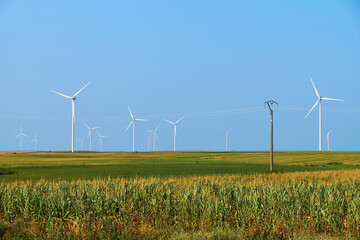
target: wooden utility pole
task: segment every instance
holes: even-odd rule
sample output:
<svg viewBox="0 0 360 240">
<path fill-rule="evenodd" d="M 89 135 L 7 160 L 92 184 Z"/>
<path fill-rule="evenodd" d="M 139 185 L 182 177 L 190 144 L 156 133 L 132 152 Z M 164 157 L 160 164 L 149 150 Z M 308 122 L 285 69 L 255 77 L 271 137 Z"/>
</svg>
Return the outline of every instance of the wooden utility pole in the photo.
<svg viewBox="0 0 360 240">
<path fill-rule="evenodd" d="M 270 111 L 271 122 L 270 133 L 270 172 L 274 171 L 273 170 L 273 111 L 272 107 L 275 103 L 276 106 L 278 106 L 278 103 L 272 100 L 270 100 L 264 103 L 267 104 L 267 105 Z"/>
</svg>

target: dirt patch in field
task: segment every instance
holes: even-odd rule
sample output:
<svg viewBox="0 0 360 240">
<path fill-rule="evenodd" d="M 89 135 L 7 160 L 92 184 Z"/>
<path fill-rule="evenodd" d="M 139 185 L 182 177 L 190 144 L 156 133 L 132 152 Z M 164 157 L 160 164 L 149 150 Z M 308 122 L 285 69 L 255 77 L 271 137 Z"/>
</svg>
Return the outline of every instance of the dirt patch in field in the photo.
<svg viewBox="0 0 360 240">
<path fill-rule="evenodd" d="M 212 156 L 210 157 L 201 157 L 198 159 L 216 159 L 214 160 L 219 159 L 224 159 L 227 157 L 223 156 Z"/>
</svg>

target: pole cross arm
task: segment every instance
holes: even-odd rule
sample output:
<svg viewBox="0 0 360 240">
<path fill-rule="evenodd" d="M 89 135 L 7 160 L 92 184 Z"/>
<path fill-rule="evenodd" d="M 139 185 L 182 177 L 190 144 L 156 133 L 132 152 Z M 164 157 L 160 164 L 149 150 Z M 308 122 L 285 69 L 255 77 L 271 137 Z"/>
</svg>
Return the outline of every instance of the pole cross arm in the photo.
<svg viewBox="0 0 360 240">
<path fill-rule="evenodd" d="M 277 109 L 278 107 L 278 103 L 277 102 L 273 100 L 270 100 L 264 103 L 265 107 L 267 105 L 270 111 L 273 111 L 272 107 L 274 106 L 272 105 L 276 105 Z"/>
</svg>

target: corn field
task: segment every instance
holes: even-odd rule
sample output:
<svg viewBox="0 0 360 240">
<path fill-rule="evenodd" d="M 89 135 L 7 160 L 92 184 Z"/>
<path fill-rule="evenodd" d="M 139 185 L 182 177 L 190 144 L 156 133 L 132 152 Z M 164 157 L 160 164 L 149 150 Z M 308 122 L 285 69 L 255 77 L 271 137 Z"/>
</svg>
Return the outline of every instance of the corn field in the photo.
<svg viewBox="0 0 360 240">
<path fill-rule="evenodd" d="M 334 236 L 348 238 L 360 237 L 360 170 L 341 170 L 336 171 L 271 174 L 241 175 L 170 178 L 103 179 L 71 181 L 52 181 L 0 183 L 0 237 L 5 239 L 13 238 L 88 239 L 170 239 L 182 234 L 197 234 L 205 236 L 217 229 L 225 229 L 242 234 L 242 236 L 261 236 L 265 238 L 291 239 L 301 235 L 324 236 Z"/>
</svg>

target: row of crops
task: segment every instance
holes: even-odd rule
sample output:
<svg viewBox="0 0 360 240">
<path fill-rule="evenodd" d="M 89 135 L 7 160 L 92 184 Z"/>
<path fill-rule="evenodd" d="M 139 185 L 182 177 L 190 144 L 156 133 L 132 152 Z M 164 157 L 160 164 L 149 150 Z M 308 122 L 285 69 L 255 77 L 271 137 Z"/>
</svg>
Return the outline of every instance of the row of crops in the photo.
<svg viewBox="0 0 360 240">
<path fill-rule="evenodd" d="M 199 234 L 204 236 L 216 229 L 228 230 L 248 236 L 261 236 L 287 239 L 303 235 L 339 236 L 348 238 L 360 236 L 360 170 L 250 175 L 215 176 L 161 179 L 157 178 L 118 179 L 100 179 L 88 181 L 53 181 L 0 183 L 0 237 L 7 238 L 14 236 L 32 238 L 112 238 L 169 238 L 182 234 Z"/>
</svg>

